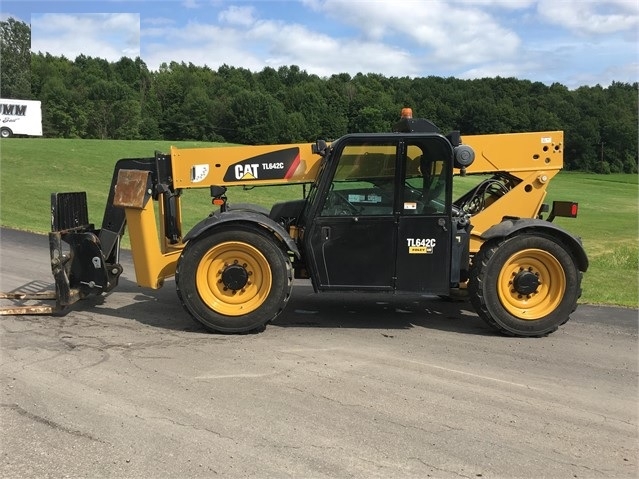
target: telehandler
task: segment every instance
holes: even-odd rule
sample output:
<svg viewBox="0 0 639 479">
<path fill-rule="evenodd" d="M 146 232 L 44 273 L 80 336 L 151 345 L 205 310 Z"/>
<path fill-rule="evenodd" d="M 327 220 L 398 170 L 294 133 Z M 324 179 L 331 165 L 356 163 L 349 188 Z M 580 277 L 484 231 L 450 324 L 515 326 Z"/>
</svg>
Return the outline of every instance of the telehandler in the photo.
<svg viewBox="0 0 639 479">
<path fill-rule="evenodd" d="M 61 313 L 80 299 L 113 291 L 123 270 L 119 262 L 120 240 L 127 226 L 138 286 L 160 289 L 165 279 L 174 276 L 179 299 L 188 312 L 212 332 L 233 333 L 261 330 L 282 312 L 290 297 L 294 278 L 310 278 L 314 291 L 351 291 L 425 294 L 446 297 L 460 290 L 466 293 L 479 316 L 505 335 L 542 336 L 551 333 L 568 320 L 580 297 L 582 273 L 589 267 L 580 239 L 551 222 L 556 216 L 577 217 L 578 204 L 568 201 L 554 201 L 551 209 L 544 201 L 548 184 L 563 166 L 563 131 L 465 136 L 455 131 L 445 135 L 430 121 L 413 117 L 408 108 L 389 134 L 348 134 L 330 143 L 248 146 L 184 149 L 172 147 L 169 153 L 146 158 L 121 159 L 116 163 L 101 228 L 89 224 L 86 192 L 52 193 L 50 249 L 55 291 L 46 294 L 4 293 L 1 297 L 23 300 L 47 298 L 55 300 L 55 305 L 5 308 L 3 314 Z M 251 187 L 295 183 L 305 185 L 302 199 L 277 203 L 270 208 L 227 201 L 227 188 L 234 186 Z M 182 230 L 181 202 L 183 190 L 209 187 L 215 209 L 188 232 Z M 477 174 L 486 177 L 457 199 L 453 199 L 453 177 Z"/>
</svg>

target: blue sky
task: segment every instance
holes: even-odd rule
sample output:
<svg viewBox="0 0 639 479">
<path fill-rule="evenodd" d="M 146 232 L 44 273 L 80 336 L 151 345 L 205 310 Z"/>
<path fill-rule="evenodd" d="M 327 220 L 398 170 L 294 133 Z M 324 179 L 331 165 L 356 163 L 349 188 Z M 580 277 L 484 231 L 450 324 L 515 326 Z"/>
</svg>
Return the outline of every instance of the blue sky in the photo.
<svg viewBox="0 0 639 479">
<path fill-rule="evenodd" d="M 32 25 L 32 50 L 74 58 L 80 54 L 116 61 L 122 56 L 141 57 L 151 70 L 157 70 L 163 62 L 178 61 L 217 68 L 223 64 L 259 71 L 268 66 L 297 65 L 308 72 L 325 77 L 335 73 L 378 73 L 388 76 L 452 76 L 465 79 L 498 76 L 515 77 L 550 84 L 557 81 L 572 89 L 582 85 L 609 85 L 612 81 L 639 82 L 639 0 L 292 0 L 284 1 L 174 0 L 73 0 L 1 0 L 0 18 L 13 17 Z"/>
</svg>

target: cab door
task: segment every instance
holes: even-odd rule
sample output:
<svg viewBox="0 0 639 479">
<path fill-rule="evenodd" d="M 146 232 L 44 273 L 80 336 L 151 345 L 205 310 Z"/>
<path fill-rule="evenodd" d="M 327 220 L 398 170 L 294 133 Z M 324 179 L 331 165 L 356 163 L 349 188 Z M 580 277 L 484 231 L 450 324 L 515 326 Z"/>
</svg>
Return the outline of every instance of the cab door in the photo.
<svg viewBox="0 0 639 479">
<path fill-rule="evenodd" d="M 323 183 L 318 194 L 322 196 L 318 203 L 312 224 L 306 226 L 304 242 L 308 260 L 313 262 L 313 280 L 318 289 L 325 290 L 348 289 L 381 291 L 394 289 L 395 264 L 397 241 L 397 217 L 395 213 L 399 139 L 370 138 L 364 139 L 360 136 L 344 140 L 331 159 L 332 181 Z"/>
<path fill-rule="evenodd" d="M 452 148 L 446 139 L 438 135 L 421 138 L 406 139 L 403 172 L 403 184 L 398 227 L 396 258 L 396 291 L 419 292 L 430 294 L 448 294 L 450 285 L 451 225 L 452 179 Z"/>
</svg>

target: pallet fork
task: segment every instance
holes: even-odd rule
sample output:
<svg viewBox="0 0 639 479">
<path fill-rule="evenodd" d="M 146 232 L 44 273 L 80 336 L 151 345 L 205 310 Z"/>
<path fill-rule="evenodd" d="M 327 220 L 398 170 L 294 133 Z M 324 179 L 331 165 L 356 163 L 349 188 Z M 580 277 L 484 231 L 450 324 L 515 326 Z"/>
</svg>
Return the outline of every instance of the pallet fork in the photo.
<svg viewBox="0 0 639 479">
<path fill-rule="evenodd" d="M 73 193 L 52 193 L 51 198 L 51 208 L 52 230 L 49 234 L 49 245 L 51 261 L 51 268 L 55 284 L 55 291 L 28 292 L 24 291 L 0 293 L 0 299 L 10 300 L 22 303 L 26 301 L 53 301 L 55 304 L 18 305 L 0 307 L 0 315 L 33 315 L 64 314 L 72 304 L 88 296 L 102 294 L 111 290 L 117 285 L 122 268 L 118 262 L 119 252 L 119 234 L 107 258 L 101 249 L 100 230 L 96 230 L 88 220 L 87 198 L 85 192 Z"/>
</svg>

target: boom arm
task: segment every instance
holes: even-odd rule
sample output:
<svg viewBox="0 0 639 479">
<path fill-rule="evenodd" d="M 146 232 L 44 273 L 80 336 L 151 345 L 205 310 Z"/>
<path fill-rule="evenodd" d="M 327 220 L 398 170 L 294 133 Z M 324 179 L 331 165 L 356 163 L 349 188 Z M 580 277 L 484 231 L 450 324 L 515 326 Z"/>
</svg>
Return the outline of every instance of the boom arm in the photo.
<svg viewBox="0 0 639 479">
<path fill-rule="evenodd" d="M 321 156 L 312 152 L 312 143 L 280 145 L 235 146 L 183 149 L 172 147 L 170 153 L 173 183 L 173 188 L 200 188 L 215 185 L 233 186 L 238 185 L 272 185 L 286 183 L 306 183 L 314 181 L 319 167 Z M 521 179 L 527 178 L 532 171 L 559 171 L 563 166 L 563 132 L 559 131 L 463 136 L 463 143 L 473 148 L 476 154 L 475 160 L 467 169 L 468 174 L 506 172 Z"/>
<path fill-rule="evenodd" d="M 472 147 L 476 154 L 474 162 L 466 169 L 469 174 L 484 173 L 507 172 L 522 179 L 527 178 L 532 171 L 560 171 L 563 167 L 563 131 L 548 131 L 542 132 L 480 135 L 463 136 L 463 143 Z"/>
<path fill-rule="evenodd" d="M 476 155 L 475 160 L 467 169 L 467 174 L 492 174 L 501 173 L 509 178 L 508 191 L 496 198 L 483 209 L 471 218 L 472 228 L 470 251 L 477 252 L 483 242 L 481 235 L 491 227 L 501 222 L 506 217 L 537 218 L 546 195 L 546 190 L 550 180 L 563 168 L 563 151 L 564 143 L 562 131 L 467 136 L 463 137 L 463 143 L 472 147 Z"/>
<path fill-rule="evenodd" d="M 314 181 L 318 171 L 321 157 L 312 153 L 312 143 L 300 144 L 245 146 L 236 146 L 213 148 L 179 149 L 171 147 L 171 159 L 173 174 L 173 184 L 175 188 L 198 188 L 216 185 L 232 186 L 237 185 L 269 185 L 289 183 L 308 183 Z"/>
</svg>

